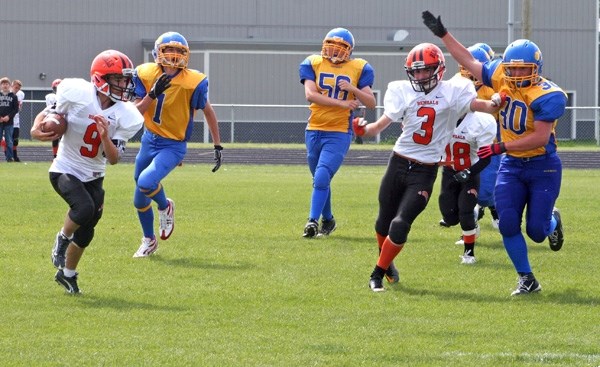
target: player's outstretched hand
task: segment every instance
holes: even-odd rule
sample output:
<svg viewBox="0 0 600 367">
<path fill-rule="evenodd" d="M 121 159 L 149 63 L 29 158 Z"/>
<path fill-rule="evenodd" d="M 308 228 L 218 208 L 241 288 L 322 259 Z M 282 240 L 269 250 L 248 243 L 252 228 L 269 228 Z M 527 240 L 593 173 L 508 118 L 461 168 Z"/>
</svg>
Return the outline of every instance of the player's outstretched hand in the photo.
<svg viewBox="0 0 600 367">
<path fill-rule="evenodd" d="M 495 155 L 499 155 L 504 153 L 507 151 L 503 142 L 499 143 L 496 143 L 489 145 L 484 146 L 480 148 L 477 152 L 478 157 L 482 159 L 490 157 Z"/>
<path fill-rule="evenodd" d="M 365 128 L 368 122 L 363 118 L 357 117 L 353 119 L 352 124 L 353 131 L 355 135 L 361 137 L 366 133 L 366 129 Z"/>
<path fill-rule="evenodd" d="M 156 99 L 159 95 L 163 94 L 164 91 L 169 88 L 171 84 L 171 79 L 166 75 L 168 74 L 163 73 L 156 81 L 153 86 L 151 90 L 148 94 L 151 99 Z"/>
<path fill-rule="evenodd" d="M 213 173 L 217 171 L 220 167 L 222 162 L 222 153 L 223 147 L 220 145 L 214 145 L 214 159 L 216 163 L 212 170 Z"/>
<path fill-rule="evenodd" d="M 438 37 L 442 38 L 448 33 L 441 20 L 441 16 L 436 17 L 430 12 L 427 10 L 422 13 L 423 23 Z"/>
</svg>

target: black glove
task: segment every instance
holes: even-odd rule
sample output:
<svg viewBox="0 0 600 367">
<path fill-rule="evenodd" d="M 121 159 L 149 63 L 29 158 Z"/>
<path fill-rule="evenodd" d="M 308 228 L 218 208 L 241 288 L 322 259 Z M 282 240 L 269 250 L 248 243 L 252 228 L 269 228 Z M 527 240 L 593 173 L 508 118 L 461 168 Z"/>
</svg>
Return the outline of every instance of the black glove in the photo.
<svg viewBox="0 0 600 367">
<path fill-rule="evenodd" d="M 222 155 L 221 150 L 222 152 L 223 148 L 221 145 L 214 145 L 214 160 L 217 162 L 212 170 L 213 173 L 217 171 L 220 168 L 222 160 Z"/>
<path fill-rule="evenodd" d="M 462 183 L 467 181 L 470 178 L 471 174 L 470 170 L 469 169 L 465 169 L 456 173 L 453 177 L 455 181 L 460 182 Z"/>
<path fill-rule="evenodd" d="M 153 86 L 151 90 L 148 94 L 149 97 L 154 100 L 155 99 L 171 86 L 171 80 L 164 72 L 156 81 Z"/>
<path fill-rule="evenodd" d="M 424 11 L 422 14 L 423 21 L 426 26 L 437 36 L 441 38 L 445 36 L 448 32 L 442 23 L 441 16 L 435 17 L 432 13 L 428 11 Z"/>
</svg>

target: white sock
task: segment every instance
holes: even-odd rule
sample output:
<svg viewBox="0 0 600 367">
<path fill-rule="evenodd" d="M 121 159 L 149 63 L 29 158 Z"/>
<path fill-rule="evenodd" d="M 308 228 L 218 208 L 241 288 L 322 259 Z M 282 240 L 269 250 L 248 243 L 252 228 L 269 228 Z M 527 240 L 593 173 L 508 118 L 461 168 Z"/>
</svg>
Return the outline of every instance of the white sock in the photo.
<svg viewBox="0 0 600 367">
<path fill-rule="evenodd" d="M 74 270 L 72 270 L 70 269 L 64 268 L 63 271 L 64 275 L 69 278 L 74 276 L 78 273 Z"/>
<path fill-rule="evenodd" d="M 65 228 L 61 228 L 60 234 L 64 237 L 70 240 L 72 240 L 74 235 L 73 233 L 70 237 L 65 234 L 64 229 Z"/>
</svg>

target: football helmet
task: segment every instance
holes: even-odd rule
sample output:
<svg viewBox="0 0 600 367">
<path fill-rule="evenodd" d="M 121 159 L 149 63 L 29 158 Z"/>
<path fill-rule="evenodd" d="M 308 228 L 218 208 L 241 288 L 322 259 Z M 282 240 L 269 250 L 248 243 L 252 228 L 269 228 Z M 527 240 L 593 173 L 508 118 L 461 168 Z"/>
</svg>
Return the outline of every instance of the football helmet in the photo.
<svg viewBox="0 0 600 367">
<path fill-rule="evenodd" d="M 441 50 L 438 46 L 430 43 L 421 43 L 413 48 L 406 57 L 405 69 L 412 86 L 415 91 L 428 93 L 442 80 L 445 69 L 445 59 Z M 428 71 L 428 75 L 424 77 L 420 74 L 418 77 L 414 74 L 420 70 L 424 70 Z"/>
<path fill-rule="evenodd" d="M 495 53 L 491 47 L 486 43 L 481 42 L 473 45 L 473 47 L 479 47 L 483 49 L 489 56 L 489 59 L 493 59 L 495 55 Z"/>
<path fill-rule="evenodd" d="M 134 70 L 132 61 L 123 53 L 115 50 L 106 50 L 97 55 L 93 60 L 90 71 L 91 81 L 95 86 L 97 91 L 107 96 L 114 102 L 134 100 L 134 84 L 133 80 Z"/>
<path fill-rule="evenodd" d="M 543 63 L 542 54 L 538 46 L 532 41 L 525 39 L 521 39 L 515 41 L 508 45 L 503 55 L 502 64 L 504 67 L 505 76 L 504 78 L 507 83 L 512 89 L 519 88 L 527 88 L 535 84 L 541 76 Z M 525 75 L 514 75 L 512 68 L 526 68 L 530 71 Z"/>
<path fill-rule="evenodd" d="M 468 50 L 475 59 L 482 63 L 489 61 L 491 59 L 488 52 L 482 47 L 477 45 L 481 45 L 481 43 L 469 47 Z M 464 77 L 469 79 L 474 82 L 476 87 L 477 87 L 483 84 L 475 78 L 470 72 L 461 65 L 459 65 L 460 74 Z"/>
<path fill-rule="evenodd" d="M 58 85 L 62 82 L 62 79 L 55 79 L 51 84 L 51 89 L 52 89 L 54 93 L 56 93 Z"/>
<path fill-rule="evenodd" d="M 158 37 L 155 43 L 154 49 L 152 51 L 155 62 L 163 66 L 175 68 L 187 68 L 190 51 L 187 40 L 180 34 L 176 32 L 166 32 Z"/>
<path fill-rule="evenodd" d="M 321 54 L 322 57 L 329 60 L 334 63 L 340 63 L 349 60 L 354 46 L 354 38 L 350 31 L 344 28 L 335 28 L 328 32 L 324 39 Z"/>
</svg>

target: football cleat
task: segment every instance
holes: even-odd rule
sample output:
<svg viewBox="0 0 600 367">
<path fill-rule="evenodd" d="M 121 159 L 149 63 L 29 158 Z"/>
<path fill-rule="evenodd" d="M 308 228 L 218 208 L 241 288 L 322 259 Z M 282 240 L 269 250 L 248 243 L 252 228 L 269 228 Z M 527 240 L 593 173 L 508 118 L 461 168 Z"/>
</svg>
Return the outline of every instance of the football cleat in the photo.
<svg viewBox="0 0 600 367">
<path fill-rule="evenodd" d="M 51 259 L 53 264 L 57 269 L 61 269 L 65 267 L 66 257 L 66 251 L 71 240 L 64 236 L 60 230 L 56 236 L 55 242 L 51 254 Z"/>
<path fill-rule="evenodd" d="M 66 277 L 62 269 L 59 269 L 55 276 L 55 281 L 66 289 L 67 293 L 72 294 L 79 294 L 80 292 L 77 282 L 77 278 L 78 274 L 77 273 L 72 277 Z"/>
<path fill-rule="evenodd" d="M 446 223 L 444 219 L 442 219 L 439 221 L 439 225 L 443 227 L 450 227 L 452 226 L 447 223 L 447 221 Z"/>
<path fill-rule="evenodd" d="M 399 272 L 395 266 L 393 262 L 391 262 L 388 268 L 385 273 L 385 277 L 387 281 L 391 284 L 400 282 L 399 281 Z"/>
<path fill-rule="evenodd" d="M 142 238 L 142 242 L 137 252 L 132 256 L 135 258 L 143 257 L 147 257 L 154 253 L 157 250 L 158 246 L 158 242 L 155 237 L 151 239 L 151 238 L 144 237 Z"/>
<path fill-rule="evenodd" d="M 318 228 L 318 223 L 317 221 L 313 219 L 309 219 L 305 226 L 304 231 L 303 237 L 307 238 L 311 238 L 316 237 L 319 231 Z"/>
<path fill-rule="evenodd" d="M 372 276 L 370 279 L 369 284 L 369 288 L 374 292 L 382 292 L 385 290 L 383 286 L 383 279 L 375 276 Z"/>
<path fill-rule="evenodd" d="M 492 217 L 491 224 L 494 229 L 499 230 L 499 219 L 493 219 Z"/>
<path fill-rule="evenodd" d="M 542 288 L 539 282 L 535 278 L 532 273 L 529 275 L 525 275 L 519 277 L 517 288 L 511 293 L 511 296 L 514 296 L 528 294 L 536 292 L 541 292 Z"/>
<path fill-rule="evenodd" d="M 552 213 L 556 220 L 557 224 L 555 230 L 548 236 L 550 248 L 554 251 L 559 251 L 562 247 L 564 242 L 564 238 L 562 222 L 560 212 L 555 206 Z"/>
<path fill-rule="evenodd" d="M 470 255 L 465 254 L 461 256 L 460 255 L 461 260 L 461 264 L 465 264 L 468 265 L 473 264 L 476 262 L 476 258 L 475 257 Z"/>
<path fill-rule="evenodd" d="M 173 231 L 174 227 L 174 214 L 175 206 L 173 200 L 167 198 L 168 206 L 163 210 L 158 210 L 159 218 L 159 232 L 161 240 L 167 240 L 171 235 Z"/>
<path fill-rule="evenodd" d="M 322 236 L 327 236 L 333 232 L 337 228 L 335 218 L 332 217 L 330 220 L 324 220 L 324 218 L 321 222 L 321 227 L 319 231 L 319 235 Z"/>
</svg>

